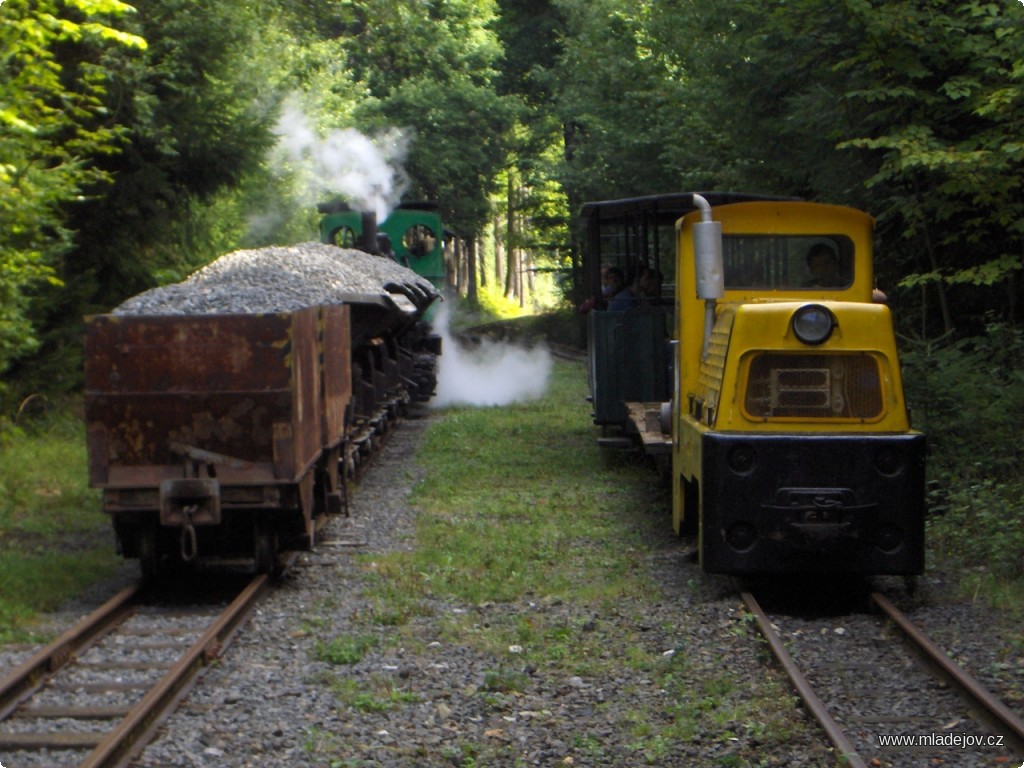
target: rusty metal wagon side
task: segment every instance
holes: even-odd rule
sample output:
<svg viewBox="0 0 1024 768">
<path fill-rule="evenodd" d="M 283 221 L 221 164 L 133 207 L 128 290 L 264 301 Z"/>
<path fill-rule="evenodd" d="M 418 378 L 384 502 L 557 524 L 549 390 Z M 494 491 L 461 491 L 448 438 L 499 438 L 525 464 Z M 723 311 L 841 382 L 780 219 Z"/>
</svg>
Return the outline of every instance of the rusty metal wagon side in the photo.
<svg viewBox="0 0 1024 768">
<path fill-rule="evenodd" d="M 273 570 L 279 546 L 311 546 L 318 516 L 340 508 L 339 458 L 344 450 L 351 389 L 349 308 L 334 304 L 275 314 L 126 316 L 103 315 L 85 318 L 85 401 L 90 484 L 103 490 L 103 508 L 111 516 L 122 554 L 139 559 L 144 573 L 155 576 L 169 562 L 211 558 L 252 558 L 260 572 Z"/>
</svg>

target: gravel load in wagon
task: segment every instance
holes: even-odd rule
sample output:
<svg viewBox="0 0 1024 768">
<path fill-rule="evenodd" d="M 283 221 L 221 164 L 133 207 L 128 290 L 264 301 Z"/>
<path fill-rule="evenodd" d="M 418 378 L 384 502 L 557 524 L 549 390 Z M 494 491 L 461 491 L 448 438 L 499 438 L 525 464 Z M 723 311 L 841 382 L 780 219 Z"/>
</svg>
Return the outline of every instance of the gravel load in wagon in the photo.
<svg viewBox="0 0 1024 768">
<path fill-rule="evenodd" d="M 236 314 L 289 312 L 303 307 L 351 301 L 354 296 L 390 294 L 400 301 L 409 300 L 419 310 L 438 296 L 435 287 L 414 272 L 386 257 L 314 242 L 300 244 L 235 251 L 220 257 L 179 283 L 155 288 L 127 300 L 112 311 L 114 315 Z"/>
</svg>

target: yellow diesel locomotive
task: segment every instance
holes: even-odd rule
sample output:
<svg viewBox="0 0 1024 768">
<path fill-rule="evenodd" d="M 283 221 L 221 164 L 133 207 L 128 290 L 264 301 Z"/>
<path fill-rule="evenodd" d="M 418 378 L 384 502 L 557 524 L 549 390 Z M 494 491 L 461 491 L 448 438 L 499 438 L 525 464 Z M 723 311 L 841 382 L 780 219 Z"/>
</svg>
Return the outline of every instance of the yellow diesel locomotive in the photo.
<svg viewBox="0 0 1024 768">
<path fill-rule="evenodd" d="M 661 407 L 660 440 L 651 437 L 651 403 L 623 403 L 633 421 L 625 431 L 639 433 L 648 449 L 670 451 L 674 526 L 679 533 L 697 533 L 701 568 L 710 573 L 752 574 L 782 573 L 917 574 L 924 570 L 924 436 L 911 428 L 903 389 L 891 313 L 873 287 L 871 216 L 854 209 L 787 199 L 733 201 L 726 197 L 691 194 L 689 209 L 676 221 L 672 350 L 672 400 Z"/>
<path fill-rule="evenodd" d="M 675 382 L 672 433 L 673 520 L 678 529 L 697 523 L 701 564 L 709 572 L 748 573 L 812 571 L 875 574 L 917 574 L 923 570 L 924 436 L 911 429 L 904 395 L 891 314 L 887 305 L 874 301 L 871 216 L 849 208 L 794 201 L 740 203 L 712 208 L 696 195 L 698 208 L 678 222 Z"/>
</svg>

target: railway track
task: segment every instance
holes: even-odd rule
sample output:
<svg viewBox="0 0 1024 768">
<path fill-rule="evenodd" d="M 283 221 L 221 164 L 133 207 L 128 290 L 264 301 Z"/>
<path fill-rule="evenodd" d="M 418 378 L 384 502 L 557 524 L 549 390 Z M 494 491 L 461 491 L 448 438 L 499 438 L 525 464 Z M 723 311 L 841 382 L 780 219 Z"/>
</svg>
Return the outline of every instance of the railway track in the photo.
<svg viewBox="0 0 1024 768">
<path fill-rule="evenodd" d="M 587 358 L 586 351 L 567 345 L 549 342 L 548 347 L 550 352 L 553 357 L 570 362 L 586 362 Z"/>
<path fill-rule="evenodd" d="M 816 718 L 835 748 L 839 764 L 853 768 L 935 765 L 990 766 L 1018 759 L 1024 751 L 1024 721 L 953 660 L 885 596 L 875 591 L 868 596 L 874 613 L 843 616 L 839 627 L 835 618 L 803 620 L 766 612 L 751 592 L 742 590 L 741 597 L 772 652 L 788 676 L 808 711 Z M 860 635 L 860 641 L 853 643 L 849 635 Z"/>
<path fill-rule="evenodd" d="M 204 668 L 219 656 L 246 620 L 271 583 L 266 575 L 260 575 L 223 597 L 203 604 L 181 604 L 165 595 L 151 595 L 139 585 L 127 587 L 23 663 L 0 682 L 0 753 L 10 766 L 74 766 L 96 768 L 126 765 L 151 739 L 164 719 L 195 684 Z"/>
</svg>

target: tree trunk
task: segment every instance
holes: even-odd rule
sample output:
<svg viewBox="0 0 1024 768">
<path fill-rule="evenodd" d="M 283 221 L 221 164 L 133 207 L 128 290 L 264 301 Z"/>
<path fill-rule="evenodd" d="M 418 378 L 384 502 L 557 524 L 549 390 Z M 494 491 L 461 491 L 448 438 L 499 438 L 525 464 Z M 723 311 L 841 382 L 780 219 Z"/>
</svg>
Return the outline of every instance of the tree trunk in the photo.
<svg viewBox="0 0 1024 768">
<path fill-rule="evenodd" d="M 444 255 L 445 269 L 445 280 L 446 284 L 453 292 L 457 292 L 457 267 L 460 242 L 458 238 L 453 237 L 445 245 Z"/>
<path fill-rule="evenodd" d="M 460 295 L 465 296 L 467 289 L 467 263 L 473 250 L 474 242 L 471 237 L 463 243 L 458 264 L 458 291 Z"/>
<path fill-rule="evenodd" d="M 945 285 L 940 277 L 935 283 L 943 325 L 943 335 L 949 334 L 954 330 L 954 326 Z M 939 263 L 931 237 L 927 217 L 922 214 L 921 229 L 924 236 L 925 249 L 929 262 L 930 269 L 934 274 L 939 274 Z M 923 199 L 917 177 L 914 177 L 914 186 L 916 202 Z"/>
<path fill-rule="evenodd" d="M 521 295 L 521 291 L 518 249 L 516 245 L 516 207 L 514 174 L 510 170 L 508 174 L 507 195 L 506 238 L 507 266 L 505 288 L 505 296 L 510 299 Z"/>
<path fill-rule="evenodd" d="M 473 308 L 479 305 L 476 279 L 477 269 L 476 254 L 478 246 L 477 240 L 475 237 L 469 240 L 466 262 L 467 267 L 466 284 L 466 290 L 465 294 L 468 302 Z"/>
<path fill-rule="evenodd" d="M 494 275 L 495 287 L 501 287 L 504 283 L 504 270 L 506 254 L 506 250 L 501 229 L 501 221 L 500 217 L 496 215 L 493 219 L 494 240 L 495 246 Z"/>
<path fill-rule="evenodd" d="M 453 270 L 453 287 L 455 295 L 459 295 L 462 293 L 463 279 L 463 268 L 464 254 L 466 247 L 466 243 L 461 237 L 458 242 L 454 253 Z"/>
<path fill-rule="evenodd" d="M 505 296 L 508 298 L 515 298 L 519 296 L 521 292 L 521 278 L 519 258 L 519 252 L 517 248 L 510 246 L 507 250 L 506 279 L 506 285 Z"/>
<path fill-rule="evenodd" d="M 533 259 L 529 251 L 524 251 L 523 258 L 524 262 L 525 288 L 523 292 L 523 301 L 521 301 L 521 306 L 525 307 L 525 299 L 527 295 L 534 297 L 536 293 L 535 274 L 532 269 L 534 265 Z"/>
<path fill-rule="evenodd" d="M 487 272 L 485 255 L 486 249 L 484 246 L 484 242 L 481 240 L 478 244 L 478 249 L 479 265 L 477 271 L 477 278 L 480 286 L 485 286 L 487 282 L 486 280 Z"/>
</svg>

